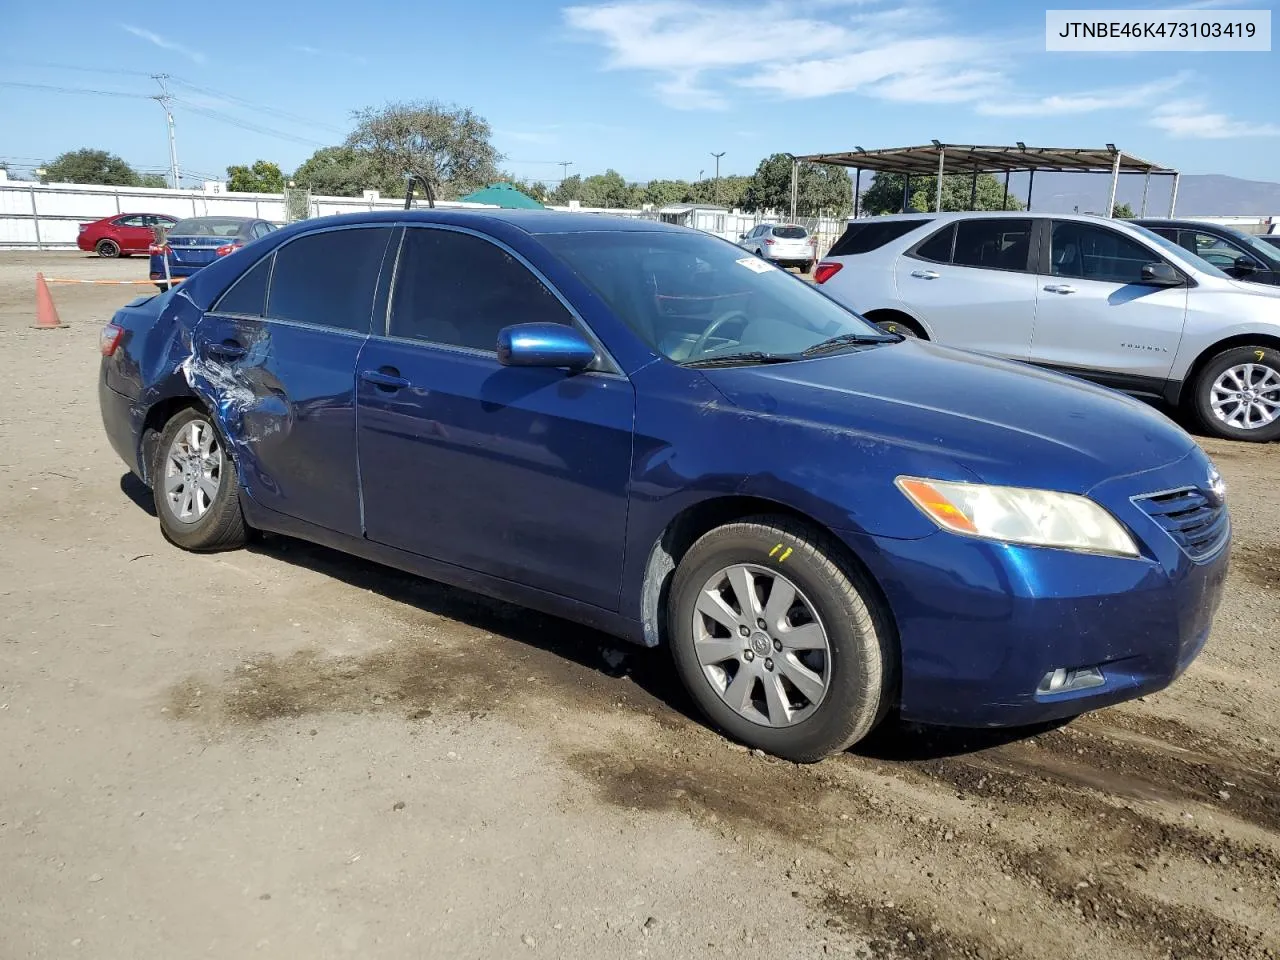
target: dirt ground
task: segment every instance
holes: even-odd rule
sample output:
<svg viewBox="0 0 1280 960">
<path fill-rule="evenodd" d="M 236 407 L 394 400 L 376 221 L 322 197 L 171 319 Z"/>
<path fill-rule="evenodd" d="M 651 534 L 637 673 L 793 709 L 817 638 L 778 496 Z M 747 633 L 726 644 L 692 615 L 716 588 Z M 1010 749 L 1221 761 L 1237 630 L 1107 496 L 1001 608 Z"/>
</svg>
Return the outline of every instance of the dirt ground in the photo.
<svg viewBox="0 0 1280 960">
<path fill-rule="evenodd" d="M 53 295 L 68 329 L 33 332 L 33 276 L 142 278 L 146 261 L 8 252 L 0 266 L 0 540 L 0 959 L 27 957 L 557 957 L 980 958 L 991 960 L 1280 957 L 1280 448 L 1203 441 L 1227 478 L 1236 532 L 1229 594 L 1205 653 L 1169 691 L 1049 730 L 955 734 L 891 724 L 846 755 L 806 768 L 749 753 L 703 727 L 675 682 L 665 652 L 622 648 L 599 634 L 298 542 L 272 537 L 249 551 L 190 556 L 164 543 L 143 489 L 128 477 L 103 436 L 96 402 L 97 330 L 131 288 L 57 285 Z"/>
</svg>

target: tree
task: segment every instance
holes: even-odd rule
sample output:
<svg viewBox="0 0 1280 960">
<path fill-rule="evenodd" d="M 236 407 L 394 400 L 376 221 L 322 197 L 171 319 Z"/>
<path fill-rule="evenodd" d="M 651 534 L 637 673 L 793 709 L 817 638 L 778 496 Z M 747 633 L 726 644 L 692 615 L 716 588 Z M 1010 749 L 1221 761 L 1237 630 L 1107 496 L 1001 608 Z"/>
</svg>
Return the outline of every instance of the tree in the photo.
<svg viewBox="0 0 1280 960">
<path fill-rule="evenodd" d="M 973 195 L 973 179 L 971 174 L 945 175 L 943 181 L 942 208 L 944 212 L 966 211 L 972 209 L 983 211 L 1007 209 L 1022 210 L 1024 204 L 1011 194 L 1006 207 L 1003 183 L 990 174 L 978 175 L 976 202 L 970 206 Z M 874 215 L 902 212 L 903 176 L 899 174 L 878 173 L 871 186 L 862 195 L 860 211 Z M 933 211 L 935 207 L 937 177 L 911 177 L 909 207 L 921 211 Z"/>
<path fill-rule="evenodd" d="M 326 196 L 352 197 L 361 196 L 365 189 L 375 189 L 369 156 L 346 146 L 322 147 L 299 166 L 291 178 L 297 185 L 308 188 L 315 194 Z M 395 194 L 402 196 L 406 189 L 401 180 L 395 186 Z"/>
<path fill-rule="evenodd" d="M 227 166 L 228 190 L 232 192 L 257 193 L 284 193 L 284 175 L 276 163 L 258 159 L 251 166 L 235 165 Z"/>
<path fill-rule="evenodd" d="M 542 181 L 526 179 L 504 174 L 500 178 L 510 183 L 519 191 L 543 204 L 549 203 L 550 192 Z"/>
<path fill-rule="evenodd" d="M 641 202 L 650 204 L 659 207 L 675 203 L 687 202 L 692 196 L 692 185 L 685 180 L 653 180 L 648 183 L 642 192 Z"/>
<path fill-rule="evenodd" d="M 455 198 L 496 181 L 498 177 L 497 165 L 503 157 L 492 146 L 490 125 L 470 109 L 433 101 L 390 103 L 381 108 L 366 108 L 355 113 L 356 126 L 344 144 L 367 157 L 373 186 L 389 194 L 404 193 L 404 174 L 413 173 L 428 179 L 438 197 Z"/>
<path fill-rule="evenodd" d="M 604 208 L 627 208 L 631 206 L 633 198 L 633 191 L 624 178 L 616 170 L 608 169 L 605 173 L 590 176 L 582 181 L 580 201 L 584 206 Z"/>
<path fill-rule="evenodd" d="M 123 159 L 106 151 L 87 148 L 65 152 L 46 166 L 41 182 L 46 183 L 55 182 L 125 186 L 137 186 L 140 182 L 138 175 Z"/>
<path fill-rule="evenodd" d="M 812 216 L 825 215 L 839 217 L 847 215 L 852 210 L 852 181 L 842 167 L 801 162 L 797 172 L 797 216 Z M 788 154 L 777 153 L 761 161 L 752 178 L 743 200 L 744 209 L 759 211 L 770 209 L 789 212 L 791 206 L 793 161 Z"/>
<path fill-rule="evenodd" d="M 580 175 L 574 174 L 563 179 L 550 194 L 549 201 L 550 205 L 563 206 L 574 200 L 582 201 L 583 191 L 583 180 Z"/>
<path fill-rule="evenodd" d="M 139 186 L 149 188 L 164 188 L 168 187 L 168 180 L 163 174 L 153 173 L 142 174 L 139 182 Z"/>
<path fill-rule="evenodd" d="M 1131 206 L 1127 203 L 1120 203 L 1113 206 L 1112 216 L 1115 218 L 1132 219 L 1135 217 L 1135 213 Z"/>
<path fill-rule="evenodd" d="M 715 177 L 701 179 L 691 185 L 689 202 L 712 204 L 733 208 L 744 206 L 746 196 L 752 181 L 751 177 L 740 175 L 722 175 L 717 182 Z"/>
</svg>

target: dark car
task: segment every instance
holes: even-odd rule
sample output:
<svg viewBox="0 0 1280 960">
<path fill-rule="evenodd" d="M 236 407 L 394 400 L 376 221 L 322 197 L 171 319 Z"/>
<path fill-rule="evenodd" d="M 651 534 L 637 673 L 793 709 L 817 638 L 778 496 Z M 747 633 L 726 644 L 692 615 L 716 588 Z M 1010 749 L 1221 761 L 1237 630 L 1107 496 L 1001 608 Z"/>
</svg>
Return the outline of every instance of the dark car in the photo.
<svg viewBox="0 0 1280 960">
<path fill-rule="evenodd" d="M 1280 253 L 1280 233 L 1272 233 L 1259 236 L 1256 239 L 1274 248 Z"/>
<path fill-rule="evenodd" d="M 294 224 L 200 271 L 179 289 L 125 306 L 103 330 L 99 395 L 107 437 L 128 467 L 151 487 L 164 536 L 187 550 L 237 548 L 252 530 L 277 531 L 580 622 L 647 646 L 668 645 L 675 669 L 708 717 L 735 738 L 795 760 L 812 761 L 864 737 L 891 708 L 916 721 L 992 727 L 1062 718 L 1161 689 L 1182 672 L 1205 644 L 1226 574 L 1231 529 L 1221 480 L 1209 459 L 1185 432 L 1147 405 L 1069 377 L 883 332 L 803 281 L 714 236 L 653 222 L 544 211 L 460 211 L 438 209 L 331 217 Z"/>
<path fill-rule="evenodd" d="M 1209 222 L 1142 218 L 1134 222 L 1178 244 L 1236 279 L 1252 282 L 1280 285 L 1280 250 L 1262 238 L 1231 227 Z"/>
<path fill-rule="evenodd" d="M 147 253 L 154 240 L 156 227 L 169 229 L 178 221 L 176 217 L 160 214 L 133 213 L 119 215 L 80 225 L 76 245 L 83 251 L 97 253 L 100 257 L 111 258 Z"/>
<path fill-rule="evenodd" d="M 233 253 L 255 240 L 263 237 L 277 229 L 270 221 L 253 218 L 226 216 L 207 216 L 180 220 L 171 227 L 163 243 L 150 245 L 150 278 L 163 292 L 172 281 L 185 279 L 216 260 Z"/>
</svg>

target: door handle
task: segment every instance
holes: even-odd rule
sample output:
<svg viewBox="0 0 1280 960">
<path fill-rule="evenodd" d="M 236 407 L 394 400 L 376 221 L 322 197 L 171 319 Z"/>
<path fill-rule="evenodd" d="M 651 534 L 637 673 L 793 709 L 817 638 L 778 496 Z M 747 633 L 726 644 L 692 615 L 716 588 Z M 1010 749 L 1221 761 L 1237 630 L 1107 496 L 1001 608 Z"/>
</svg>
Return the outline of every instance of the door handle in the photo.
<svg viewBox="0 0 1280 960">
<path fill-rule="evenodd" d="M 410 381 L 399 375 L 399 371 L 392 367 L 383 367 L 377 370 L 366 370 L 361 372 L 361 379 L 384 391 L 393 392 L 410 386 Z"/>
<path fill-rule="evenodd" d="M 241 358 L 245 356 L 247 352 L 245 347 L 231 339 L 218 343 L 209 343 L 206 348 L 206 353 L 219 358 L 228 360 Z"/>
<path fill-rule="evenodd" d="M 1070 285 L 1064 284 L 1049 284 L 1044 286 L 1045 291 L 1064 295 L 1076 292 L 1076 288 Z"/>
<path fill-rule="evenodd" d="M 940 274 L 935 271 L 926 269 L 913 270 L 910 275 L 915 278 L 928 280 L 932 280 L 940 278 Z"/>
</svg>

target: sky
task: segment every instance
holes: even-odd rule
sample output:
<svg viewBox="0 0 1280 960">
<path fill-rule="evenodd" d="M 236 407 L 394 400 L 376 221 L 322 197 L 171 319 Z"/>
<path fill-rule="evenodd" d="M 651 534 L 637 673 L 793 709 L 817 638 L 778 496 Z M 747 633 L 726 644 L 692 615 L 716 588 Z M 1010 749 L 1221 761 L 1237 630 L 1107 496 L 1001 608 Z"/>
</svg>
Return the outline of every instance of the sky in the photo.
<svg viewBox="0 0 1280 960">
<path fill-rule="evenodd" d="M 58 5 L 55 25 L 47 7 L 19 3 L 0 13 L 0 159 L 20 172 L 80 146 L 108 149 L 144 171 L 167 171 L 169 143 L 153 73 L 168 73 L 183 173 L 213 178 L 232 164 L 272 159 L 289 173 L 318 147 L 342 142 L 354 110 L 398 100 L 433 99 L 470 107 L 489 121 L 506 170 L 522 177 L 555 181 L 564 171 L 587 175 L 612 167 L 632 181 L 710 176 L 721 151 L 721 173 L 750 174 L 762 157 L 777 152 L 800 154 L 942 142 L 1117 147 L 1188 173 L 1217 173 L 1258 180 L 1280 180 L 1280 120 L 1274 110 L 1277 54 L 1160 52 L 1120 54 L 1046 53 L 1044 6 L 1017 0 L 574 0 L 473 0 L 469 3 L 323 0 L 175 7 L 181 16 L 163 17 L 155 4 L 109 5 L 76 1 Z M 1258 8 L 1257 0 L 1057 3 L 1054 8 Z"/>
</svg>

